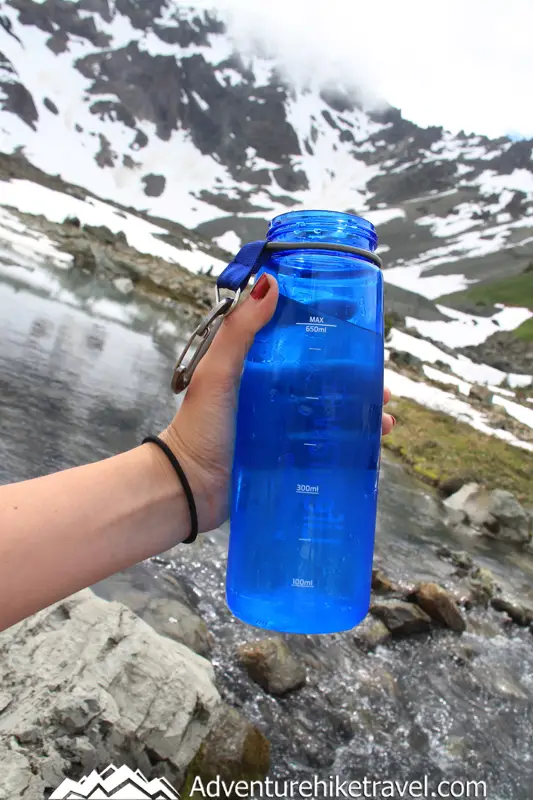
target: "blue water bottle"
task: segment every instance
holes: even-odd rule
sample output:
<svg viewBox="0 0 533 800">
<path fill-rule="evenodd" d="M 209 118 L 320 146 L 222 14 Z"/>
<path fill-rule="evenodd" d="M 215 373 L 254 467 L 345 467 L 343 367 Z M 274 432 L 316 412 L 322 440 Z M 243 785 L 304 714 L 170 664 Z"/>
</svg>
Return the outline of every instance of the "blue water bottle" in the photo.
<svg viewBox="0 0 533 800">
<path fill-rule="evenodd" d="M 375 228 L 368 221 L 350 214 L 325 211 L 293 211 L 277 217 L 270 223 L 259 275 L 265 271 L 276 277 L 281 292 L 273 320 L 258 333 L 246 359 L 240 387 L 232 484 L 231 524 L 227 576 L 227 604 L 236 617 L 255 626 L 288 633 L 321 634 L 351 629 L 366 616 L 369 606 L 379 473 L 384 370 L 383 285 Z"/>
</svg>

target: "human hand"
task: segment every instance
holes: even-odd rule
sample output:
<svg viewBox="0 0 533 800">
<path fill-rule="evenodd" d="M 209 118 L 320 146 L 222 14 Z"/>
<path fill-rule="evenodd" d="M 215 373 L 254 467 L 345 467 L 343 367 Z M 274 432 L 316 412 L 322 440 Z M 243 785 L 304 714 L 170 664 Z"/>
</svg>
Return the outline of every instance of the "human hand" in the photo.
<svg viewBox="0 0 533 800">
<path fill-rule="evenodd" d="M 278 284 L 271 275 L 264 273 L 254 287 L 249 297 L 225 319 L 210 348 L 197 367 L 182 405 L 171 423 L 161 436 L 178 458 L 186 474 L 196 501 L 200 531 L 212 530 L 226 520 L 228 515 L 229 486 L 233 456 L 238 389 L 244 361 L 256 333 L 269 322 L 275 310 L 278 298 Z M 389 434 L 395 423 L 394 418 L 385 412 L 382 423 L 383 435 Z M 390 390 L 385 389 L 384 402 L 388 403 L 391 396 Z"/>
</svg>

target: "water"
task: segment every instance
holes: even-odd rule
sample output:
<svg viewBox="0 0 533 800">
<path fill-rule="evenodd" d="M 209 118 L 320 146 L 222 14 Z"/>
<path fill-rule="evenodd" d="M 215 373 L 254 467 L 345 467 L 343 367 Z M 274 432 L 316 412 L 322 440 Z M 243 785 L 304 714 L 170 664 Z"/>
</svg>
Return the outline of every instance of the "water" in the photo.
<svg viewBox="0 0 533 800">
<path fill-rule="evenodd" d="M 307 307 L 284 301 L 284 312 L 252 348 L 243 375 L 239 399 L 227 597 L 231 609 L 245 622 L 280 631 L 304 633 L 328 633 L 353 628 L 368 612 L 378 485 L 378 467 L 383 390 L 381 337 L 359 326 L 320 314 L 321 325 L 300 325 L 297 319 L 310 319 Z"/>
<path fill-rule="evenodd" d="M 530 800 L 533 781 L 533 636 L 526 630 L 503 624 L 502 616 L 489 609 L 470 613 L 468 632 L 459 637 L 449 632 L 398 642 L 367 656 L 355 645 L 351 632 L 326 636 L 285 636 L 292 650 L 308 666 L 307 686 L 282 698 L 271 697 L 253 683 L 234 657 L 237 645 L 265 636 L 264 632 L 241 623 L 226 609 L 225 580 L 228 528 L 200 536 L 194 545 L 177 547 L 164 559 L 150 560 L 96 586 L 97 592 L 129 602 L 131 594 L 172 597 L 168 587 L 177 579 L 203 617 L 215 638 L 212 660 L 220 693 L 263 731 L 271 743 L 272 777 L 302 780 L 317 777 L 392 779 L 433 777 L 486 780 L 489 800 Z M 29 273 L 33 288 L 11 278 L 0 279 L 0 481 L 20 480 L 100 458 L 136 445 L 147 432 L 164 428 L 177 405 L 168 385 L 177 346 L 175 336 L 162 337 L 162 323 L 167 313 L 146 304 L 121 300 L 102 284 L 73 275 L 55 275 L 43 270 Z M 424 579 L 453 584 L 451 566 L 434 555 L 440 544 L 469 551 L 477 563 L 492 570 L 505 592 L 533 605 L 533 559 L 509 546 L 454 535 L 443 526 L 441 509 L 433 496 L 393 463 L 382 460 L 376 538 L 376 559 L 393 579 L 408 582 Z"/>
<path fill-rule="evenodd" d="M 19 480 L 98 459 L 134 446 L 145 434 L 164 429 L 176 408 L 176 401 L 168 388 L 178 339 L 187 332 L 167 311 L 146 301 L 132 302 L 111 290 L 109 284 L 87 275 L 51 268 L 43 269 L 17 255 L 16 265 L 0 247 L 4 262 L 0 267 L 0 421 L 3 434 L 0 438 L 0 481 Z"/>
</svg>

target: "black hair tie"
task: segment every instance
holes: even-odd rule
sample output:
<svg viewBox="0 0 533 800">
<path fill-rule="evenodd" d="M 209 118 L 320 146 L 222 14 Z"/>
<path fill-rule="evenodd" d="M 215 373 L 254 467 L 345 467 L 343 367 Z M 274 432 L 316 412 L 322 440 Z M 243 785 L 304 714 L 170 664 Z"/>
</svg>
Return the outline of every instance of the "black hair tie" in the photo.
<svg viewBox="0 0 533 800">
<path fill-rule="evenodd" d="M 152 443 L 158 446 L 166 455 L 174 469 L 182 485 L 188 503 L 191 520 L 191 534 L 181 543 L 191 543 L 196 540 L 198 533 L 198 519 L 196 506 L 193 494 L 190 485 L 184 472 L 176 457 L 168 445 L 158 437 L 150 435 L 143 439 L 142 444 L 148 443 Z"/>
</svg>

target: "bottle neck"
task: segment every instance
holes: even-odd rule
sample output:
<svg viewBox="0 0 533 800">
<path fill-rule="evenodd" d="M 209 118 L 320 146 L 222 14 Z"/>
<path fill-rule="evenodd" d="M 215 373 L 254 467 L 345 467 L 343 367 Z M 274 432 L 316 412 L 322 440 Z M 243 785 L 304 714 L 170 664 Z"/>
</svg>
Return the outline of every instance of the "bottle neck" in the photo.
<svg viewBox="0 0 533 800">
<path fill-rule="evenodd" d="M 368 250 L 374 252 L 377 246 L 378 240 L 374 226 L 366 220 L 351 214 L 329 211 L 295 211 L 276 216 L 271 222 L 267 234 L 267 241 L 276 242 L 319 242 L 348 245 Z"/>
</svg>

